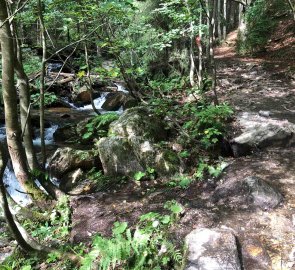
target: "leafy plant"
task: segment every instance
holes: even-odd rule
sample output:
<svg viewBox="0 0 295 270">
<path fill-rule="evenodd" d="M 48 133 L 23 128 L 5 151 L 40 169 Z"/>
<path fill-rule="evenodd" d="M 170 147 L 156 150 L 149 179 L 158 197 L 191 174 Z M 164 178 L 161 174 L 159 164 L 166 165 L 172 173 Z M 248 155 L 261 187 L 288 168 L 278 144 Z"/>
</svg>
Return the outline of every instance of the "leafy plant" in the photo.
<svg viewBox="0 0 295 270">
<path fill-rule="evenodd" d="M 134 232 L 133 233 L 126 222 L 115 222 L 113 229 L 113 234 L 112 238 L 108 239 L 98 235 L 94 238 L 91 251 L 84 257 L 80 270 L 88 270 L 92 269 L 93 265 L 98 263 L 98 269 L 104 270 L 113 269 L 147 269 L 162 269 L 170 264 L 176 265 L 182 263 L 182 255 L 180 251 L 176 249 L 173 243 L 168 239 L 167 234 L 169 228 L 176 219 L 182 209 L 176 202 L 172 202 L 166 206 L 171 211 L 171 215 L 160 215 L 159 213 L 151 212 L 141 216 Z"/>
<path fill-rule="evenodd" d="M 106 114 L 100 115 L 95 117 L 88 122 L 83 128 L 83 132 L 82 139 L 87 140 L 88 140 L 96 136 L 99 138 L 107 136 L 109 126 L 113 121 L 117 120 L 119 116 L 115 113 L 108 113 Z"/>
<path fill-rule="evenodd" d="M 222 161 L 215 166 L 211 165 L 208 164 L 208 163 L 201 159 L 199 163 L 195 173 L 194 172 L 194 177 L 197 179 L 201 180 L 204 178 L 205 174 L 206 173 L 207 173 L 211 176 L 215 177 L 215 178 L 219 177 L 224 170 L 228 165 L 227 163 Z"/>
<path fill-rule="evenodd" d="M 173 187 L 178 187 L 183 189 L 187 189 L 193 181 L 194 179 L 188 176 L 184 175 L 174 177 L 171 181 L 168 182 L 168 186 Z"/>
<path fill-rule="evenodd" d="M 46 92 L 44 95 L 44 105 L 46 106 L 50 106 L 54 104 L 58 100 L 57 96 L 53 93 L 49 92 Z M 31 95 L 31 101 L 34 105 L 35 107 L 39 107 L 40 93 L 36 93 Z"/>
<path fill-rule="evenodd" d="M 143 180 L 146 179 L 146 180 L 148 179 L 152 180 L 155 179 L 156 175 L 156 172 L 154 168 L 152 168 L 148 167 L 145 172 L 139 171 L 134 174 L 134 180 L 137 181 Z"/>
</svg>

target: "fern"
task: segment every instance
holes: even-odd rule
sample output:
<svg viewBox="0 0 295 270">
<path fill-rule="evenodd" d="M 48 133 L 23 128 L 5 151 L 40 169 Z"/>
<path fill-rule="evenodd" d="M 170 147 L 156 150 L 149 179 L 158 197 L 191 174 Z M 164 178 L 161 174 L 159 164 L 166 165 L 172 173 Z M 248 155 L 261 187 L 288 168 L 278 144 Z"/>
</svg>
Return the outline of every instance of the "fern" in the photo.
<svg viewBox="0 0 295 270">
<path fill-rule="evenodd" d="M 123 222 L 124 223 L 115 222 L 113 230 L 113 237 L 108 239 L 98 235 L 93 239 L 92 248 L 91 252 L 84 257 L 80 270 L 89 270 L 99 261 L 98 270 L 112 270 L 116 269 L 135 270 L 161 269 L 171 263 L 177 265 L 179 265 L 182 261 L 182 253 L 176 249 L 174 244 L 168 240 L 167 233 L 171 222 L 167 222 L 167 216 L 163 216 L 157 213 L 150 212 L 148 214 L 141 216 L 140 221 L 133 234 L 127 226 L 127 223 Z M 175 217 L 176 213 L 171 210 L 172 212 L 169 220 L 176 220 Z M 169 203 L 176 207 L 178 203 L 174 202 Z"/>
</svg>

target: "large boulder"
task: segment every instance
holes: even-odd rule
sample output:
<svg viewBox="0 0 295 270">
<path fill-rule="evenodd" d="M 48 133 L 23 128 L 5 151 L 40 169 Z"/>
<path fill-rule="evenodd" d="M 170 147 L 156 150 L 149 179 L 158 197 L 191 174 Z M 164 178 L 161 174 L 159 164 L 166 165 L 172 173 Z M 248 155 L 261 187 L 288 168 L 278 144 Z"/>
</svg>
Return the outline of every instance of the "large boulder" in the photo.
<svg viewBox="0 0 295 270">
<path fill-rule="evenodd" d="M 295 125 L 286 120 L 279 120 L 267 117 L 262 116 L 258 114 L 244 112 L 238 116 L 238 122 L 242 130 L 242 134 L 237 137 L 233 139 L 234 151 L 235 156 L 240 156 L 249 153 L 250 149 L 257 147 L 261 148 L 269 146 L 291 146 L 295 144 L 294 136 L 295 132 Z"/>
<path fill-rule="evenodd" d="M 137 107 L 126 110 L 117 121 L 113 122 L 110 126 L 109 134 L 113 136 L 113 135 L 118 136 L 125 137 L 129 139 L 133 137 L 142 137 L 152 142 L 156 142 L 167 139 L 167 132 L 166 127 L 163 120 L 151 113 L 148 108 L 142 107 Z"/>
<path fill-rule="evenodd" d="M 96 144 L 104 170 L 107 175 L 127 175 L 132 176 L 139 171 L 145 172 L 148 168 L 153 168 L 158 175 L 171 175 L 181 171 L 180 161 L 177 155 L 178 154 L 168 147 L 159 146 L 158 142 L 167 139 L 167 130 L 165 129 L 165 125 L 161 119 L 151 113 L 147 108 L 140 107 L 129 109 L 123 113 L 118 120 L 111 123 L 108 133 L 109 137 L 100 139 L 100 141 Z"/>
<path fill-rule="evenodd" d="M 110 93 L 106 96 L 106 100 L 105 101 L 102 105 L 102 109 L 106 110 L 107 111 L 117 111 L 124 103 L 127 97 L 127 94 L 122 92 L 113 92 L 115 93 Z"/>
<path fill-rule="evenodd" d="M 237 205 L 242 208 L 247 208 L 251 206 L 257 207 L 265 210 L 274 208 L 279 205 L 282 200 L 282 195 L 276 190 L 260 178 L 253 176 L 251 176 L 244 179 L 237 180 L 239 179 L 222 182 L 216 189 L 213 195 L 213 199 L 214 203 L 224 204 L 229 205 L 236 207 Z"/>
<path fill-rule="evenodd" d="M 239 254 L 236 242 L 236 238 L 231 232 L 227 230 L 216 229 L 212 229 L 200 228 L 202 229 L 197 229 L 188 234 L 185 240 L 188 248 L 188 252 L 187 265 L 186 270 L 238 270 L 242 269 L 239 258 Z"/>
<path fill-rule="evenodd" d="M 160 175 L 172 175 L 180 171 L 180 161 L 177 154 L 172 150 L 167 148 L 161 147 L 147 140 L 142 137 L 132 137 L 129 141 L 136 156 L 145 169 L 150 168 L 155 169 L 156 173 Z"/>
<path fill-rule="evenodd" d="M 76 169 L 80 168 L 83 170 L 89 170 L 93 168 L 101 168 L 101 164 L 99 159 L 99 155 L 97 151 L 89 150 L 76 150 L 69 147 L 63 148 L 58 148 L 49 161 L 48 167 L 51 175 L 60 179 L 67 173 Z"/>
<path fill-rule="evenodd" d="M 86 105 L 91 103 L 91 92 L 88 88 L 88 87 L 84 85 L 82 87 L 75 91 L 73 99 L 74 103 L 82 104 Z M 100 97 L 100 93 L 95 91 L 95 92 L 92 93 L 92 98 L 94 99 Z"/>
<path fill-rule="evenodd" d="M 109 137 L 101 138 L 96 145 L 98 149 L 104 172 L 107 175 L 113 176 L 126 175 L 132 176 L 135 172 L 144 170 L 143 166 L 140 164 L 131 146 L 126 138 L 122 137 L 118 137 L 112 136 L 114 137 Z"/>
</svg>

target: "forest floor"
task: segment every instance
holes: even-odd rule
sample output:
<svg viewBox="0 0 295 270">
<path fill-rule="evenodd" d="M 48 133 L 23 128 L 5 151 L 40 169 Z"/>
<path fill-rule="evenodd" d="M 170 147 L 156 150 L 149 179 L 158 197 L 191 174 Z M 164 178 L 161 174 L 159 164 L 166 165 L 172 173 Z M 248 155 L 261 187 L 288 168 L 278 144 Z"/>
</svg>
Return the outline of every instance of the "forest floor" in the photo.
<svg viewBox="0 0 295 270">
<path fill-rule="evenodd" d="M 128 221 L 131 227 L 135 224 L 139 216 L 150 211 L 163 212 L 163 205 L 166 201 L 175 199 L 185 207 L 185 211 L 175 230 L 176 239 L 182 240 L 186 234 L 195 228 L 227 227 L 233 230 L 238 238 L 242 247 L 246 247 L 248 253 L 256 258 L 261 252 L 262 260 L 271 260 L 272 268 L 264 269 L 284 270 L 295 269 L 295 148 L 278 148 L 270 147 L 264 150 L 256 151 L 251 155 L 244 157 L 227 159 L 228 167 L 217 183 L 212 180 L 192 183 L 188 189 L 172 188 L 165 187 L 160 183 L 166 179 L 138 183 L 132 182 L 125 184 L 110 192 L 102 192 L 73 199 L 71 203 L 73 208 L 73 223 L 72 238 L 73 242 L 89 241 L 92 235 L 98 232 L 104 235 L 110 235 L 112 226 L 115 221 Z M 249 112 L 269 111 L 272 118 L 286 119 L 295 124 L 295 37 L 287 32 L 295 26 L 289 22 L 278 26 L 278 30 L 267 47 L 267 52 L 255 57 L 240 57 L 236 55 L 235 48 L 236 32 L 231 33 L 224 45 L 216 49 L 216 55 L 218 70 L 218 92 L 220 100 L 228 102 L 234 108 L 236 113 Z M 212 200 L 215 188 L 220 183 L 231 180 L 243 179 L 248 176 L 258 176 L 279 190 L 284 196 L 283 202 L 275 209 L 266 211 L 257 209 L 247 205 L 237 205 L 233 200 L 223 204 L 217 204 Z M 244 264 L 244 270 L 262 269 L 257 267 L 255 259 Z"/>
</svg>

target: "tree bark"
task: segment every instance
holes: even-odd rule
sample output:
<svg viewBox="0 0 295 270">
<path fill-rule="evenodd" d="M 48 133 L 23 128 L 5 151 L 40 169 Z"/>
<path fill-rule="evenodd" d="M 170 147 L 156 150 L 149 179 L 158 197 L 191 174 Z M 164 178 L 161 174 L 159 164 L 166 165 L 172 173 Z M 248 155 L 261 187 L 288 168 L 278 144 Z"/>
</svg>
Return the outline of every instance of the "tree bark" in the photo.
<svg viewBox="0 0 295 270">
<path fill-rule="evenodd" d="M 46 58 L 47 51 L 46 46 L 47 46 L 46 42 L 45 27 L 44 22 L 42 5 L 41 0 L 38 0 L 38 14 L 40 26 L 40 32 L 42 47 L 42 62 L 41 66 L 40 85 L 40 129 L 41 147 L 42 159 L 41 166 L 43 170 L 45 167 L 46 161 L 46 157 L 45 136 L 44 115 L 44 100 L 45 88 Z"/>
<path fill-rule="evenodd" d="M 5 186 L 3 180 L 3 174 L 8 160 L 8 156 L 4 147 L 2 143 L 0 145 L 0 201 L 8 227 L 12 234 L 14 238 L 22 249 L 26 252 L 31 252 L 35 250 L 27 243 L 18 229 L 18 228 L 10 211 L 6 194 L 6 191 Z M 0 7 L 3 7 L 2 6 L 0 2 Z"/>
<path fill-rule="evenodd" d="M 30 177 L 27 165 L 27 161 L 25 152 L 21 142 L 21 130 L 18 119 L 17 106 L 17 93 L 14 84 L 14 51 L 13 40 L 10 28 L 9 21 L 4 22 L 8 17 L 6 2 L 4 0 L 0 0 L 0 23 L 5 22 L 0 29 L 0 41 L 2 53 L 2 90 L 5 113 L 6 132 L 8 148 L 16 177 L 24 189 L 32 199 L 38 199 L 43 198 L 44 194 L 37 187 Z"/>
</svg>

